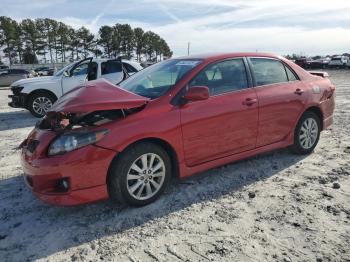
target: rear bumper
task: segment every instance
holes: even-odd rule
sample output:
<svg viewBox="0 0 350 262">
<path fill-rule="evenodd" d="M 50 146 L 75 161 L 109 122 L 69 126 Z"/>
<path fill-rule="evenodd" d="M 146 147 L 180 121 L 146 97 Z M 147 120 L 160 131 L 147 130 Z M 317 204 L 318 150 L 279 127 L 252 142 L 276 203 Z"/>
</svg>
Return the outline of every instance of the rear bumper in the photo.
<svg viewBox="0 0 350 262">
<path fill-rule="evenodd" d="M 8 96 L 11 100 L 12 101 L 8 103 L 9 106 L 15 108 L 26 108 L 28 96 L 27 94 L 22 94 L 22 93 L 18 95 L 8 95 Z"/>
<path fill-rule="evenodd" d="M 324 118 L 323 121 L 323 130 L 325 130 L 329 128 L 333 123 L 333 115 L 329 116 L 328 118 Z"/>
</svg>

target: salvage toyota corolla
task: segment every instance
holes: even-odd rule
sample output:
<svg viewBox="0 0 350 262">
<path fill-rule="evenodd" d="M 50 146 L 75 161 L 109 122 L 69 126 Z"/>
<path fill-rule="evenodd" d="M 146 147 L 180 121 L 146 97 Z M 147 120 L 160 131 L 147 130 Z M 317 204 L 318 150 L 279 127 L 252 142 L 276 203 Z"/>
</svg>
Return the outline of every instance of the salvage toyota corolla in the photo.
<svg viewBox="0 0 350 262">
<path fill-rule="evenodd" d="M 298 155 L 312 152 L 319 140 L 320 132 L 332 124 L 333 118 L 335 87 L 324 72 L 307 72 L 290 61 L 276 55 L 253 53 L 227 54 L 185 57 L 160 62 L 137 73 L 116 86 L 103 79 L 88 82 L 67 93 L 56 102 L 51 110 L 37 125 L 21 145 L 22 151 L 21 156 L 25 179 L 37 197 L 46 202 L 59 205 L 74 205 L 92 202 L 109 198 L 113 201 L 140 206 L 154 201 L 164 190 L 173 176 L 183 178 L 199 172 L 260 153 L 283 147 L 291 147 Z"/>
</svg>

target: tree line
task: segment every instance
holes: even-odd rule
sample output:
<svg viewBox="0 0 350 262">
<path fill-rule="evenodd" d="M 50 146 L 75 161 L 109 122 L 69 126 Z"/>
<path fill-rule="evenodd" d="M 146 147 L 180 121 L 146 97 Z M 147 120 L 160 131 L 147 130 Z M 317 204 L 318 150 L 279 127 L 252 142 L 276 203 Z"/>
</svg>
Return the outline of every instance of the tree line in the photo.
<svg viewBox="0 0 350 262">
<path fill-rule="evenodd" d="M 29 19 L 25 19 L 19 22 L 8 17 L 4 16 L 0 16 L 0 48 L 10 64 L 18 63 L 23 64 L 29 64 L 38 63 L 39 57 L 44 63 L 63 62 L 73 61 L 90 56 L 112 58 L 120 55 L 128 59 L 134 57 L 139 61 L 143 60 L 152 61 L 162 60 L 165 57 L 171 57 L 172 53 L 166 41 L 157 34 L 151 31 L 144 31 L 141 27 L 133 28 L 128 24 L 120 24 L 118 23 L 113 26 L 101 26 L 96 36 L 83 26 L 77 30 L 62 22 L 47 18 Z"/>
</svg>

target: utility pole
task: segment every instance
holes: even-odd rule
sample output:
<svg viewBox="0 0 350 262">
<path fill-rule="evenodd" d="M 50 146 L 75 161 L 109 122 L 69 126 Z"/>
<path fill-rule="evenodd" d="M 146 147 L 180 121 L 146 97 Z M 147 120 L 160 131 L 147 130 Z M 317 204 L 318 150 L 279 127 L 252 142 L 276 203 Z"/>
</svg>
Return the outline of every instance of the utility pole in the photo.
<svg viewBox="0 0 350 262">
<path fill-rule="evenodd" d="M 190 54 L 190 42 L 188 42 L 188 46 L 187 51 L 189 57 Z"/>
</svg>

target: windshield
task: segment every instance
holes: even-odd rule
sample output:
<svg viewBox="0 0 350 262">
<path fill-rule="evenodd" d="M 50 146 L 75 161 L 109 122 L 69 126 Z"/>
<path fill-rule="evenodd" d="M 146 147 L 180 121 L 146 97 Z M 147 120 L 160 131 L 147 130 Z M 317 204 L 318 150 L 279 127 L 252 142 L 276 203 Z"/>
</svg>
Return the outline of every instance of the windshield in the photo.
<svg viewBox="0 0 350 262">
<path fill-rule="evenodd" d="M 119 86 L 126 90 L 130 91 L 139 95 L 153 99 L 161 96 L 182 79 L 187 73 L 199 64 L 203 60 L 195 59 L 173 59 L 160 62 L 144 69 L 133 75 L 129 78 L 119 84 Z"/>
<path fill-rule="evenodd" d="M 67 70 L 73 66 L 73 65 L 77 63 L 72 63 L 70 64 L 69 64 L 64 67 L 55 73 L 55 76 L 59 76 L 63 74 L 63 72 Z"/>
</svg>

